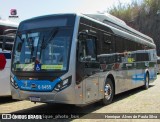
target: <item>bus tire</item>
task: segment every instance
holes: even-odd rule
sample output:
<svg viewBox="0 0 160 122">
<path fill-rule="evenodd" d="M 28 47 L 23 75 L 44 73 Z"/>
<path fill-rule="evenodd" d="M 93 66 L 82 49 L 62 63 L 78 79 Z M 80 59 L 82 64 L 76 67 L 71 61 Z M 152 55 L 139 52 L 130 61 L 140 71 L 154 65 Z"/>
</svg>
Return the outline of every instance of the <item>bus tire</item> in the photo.
<svg viewBox="0 0 160 122">
<path fill-rule="evenodd" d="M 112 80 L 109 78 L 108 77 L 105 83 L 104 90 L 104 98 L 102 99 L 102 103 L 103 105 L 107 105 L 111 103 L 113 99 L 114 95 L 114 89 Z"/>
<path fill-rule="evenodd" d="M 144 88 L 146 91 L 149 87 L 149 73 L 146 73 L 145 80 Z"/>
</svg>

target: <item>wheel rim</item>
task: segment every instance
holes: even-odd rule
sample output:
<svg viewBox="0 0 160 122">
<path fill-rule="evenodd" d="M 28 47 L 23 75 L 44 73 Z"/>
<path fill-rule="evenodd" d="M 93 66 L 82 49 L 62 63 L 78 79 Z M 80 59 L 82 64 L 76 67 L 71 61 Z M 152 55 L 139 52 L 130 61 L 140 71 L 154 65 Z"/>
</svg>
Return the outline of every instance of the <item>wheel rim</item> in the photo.
<svg viewBox="0 0 160 122">
<path fill-rule="evenodd" d="M 111 97 L 112 93 L 112 89 L 110 85 L 111 84 L 106 84 L 105 87 L 105 99 L 109 100 Z"/>
</svg>

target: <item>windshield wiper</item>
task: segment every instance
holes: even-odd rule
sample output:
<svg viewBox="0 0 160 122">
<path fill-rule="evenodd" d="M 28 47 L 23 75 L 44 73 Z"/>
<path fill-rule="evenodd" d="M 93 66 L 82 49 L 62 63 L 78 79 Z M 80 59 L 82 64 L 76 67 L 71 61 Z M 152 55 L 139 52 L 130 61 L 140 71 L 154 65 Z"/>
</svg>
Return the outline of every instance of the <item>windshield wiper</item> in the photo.
<svg viewBox="0 0 160 122">
<path fill-rule="evenodd" d="M 51 33 L 50 37 L 46 40 L 43 38 L 41 46 L 41 49 L 45 49 L 47 47 L 48 43 L 50 43 L 51 40 L 55 37 L 58 32 L 58 31 L 57 27 L 56 29 L 54 29 Z"/>
</svg>

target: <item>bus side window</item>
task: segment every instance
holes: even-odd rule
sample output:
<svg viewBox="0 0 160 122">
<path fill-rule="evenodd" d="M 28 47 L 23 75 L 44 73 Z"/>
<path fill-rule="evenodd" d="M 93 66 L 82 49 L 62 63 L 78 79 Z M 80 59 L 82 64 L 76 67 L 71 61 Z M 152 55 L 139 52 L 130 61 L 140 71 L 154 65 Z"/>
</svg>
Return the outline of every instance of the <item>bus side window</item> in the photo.
<svg viewBox="0 0 160 122">
<path fill-rule="evenodd" d="M 11 51 L 13 46 L 13 41 L 10 39 L 6 39 L 8 40 L 4 40 L 7 42 L 3 42 L 2 46 L 2 50 L 7 50 Z"/>
<path fill-rule="evenodd" d="M 112 53 L 114 49 L 113 48 L 113 44 L 112 40 L 113 42 L 112 37 L 110 34 L 104 34 L 103 37 L 103 44 L 106 46 L 102 46 L 103 48 L 103 53 L 106 54 Z"/>
<path fill-rule="evenodd" d="M 2 50 L 7 50 L 11 51 L 13 46 L 15 36 L 16 32 L 16 29 L 6 29 L 5 31 L 4 29 L 3 36 L 2 43 L 1 47 L 2 45 Z"/>
</svg>

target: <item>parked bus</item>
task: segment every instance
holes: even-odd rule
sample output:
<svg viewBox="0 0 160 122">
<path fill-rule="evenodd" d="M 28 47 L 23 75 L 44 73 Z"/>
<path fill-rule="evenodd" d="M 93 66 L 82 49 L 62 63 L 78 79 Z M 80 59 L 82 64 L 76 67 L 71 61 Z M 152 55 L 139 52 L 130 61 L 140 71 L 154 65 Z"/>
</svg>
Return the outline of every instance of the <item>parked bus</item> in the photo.
<svg viewBox="0 0 160 122">
<path fill-rule="evenodd" d="M 11 56 L 11 52 L 14 41 L 15 33 L 18 26 L 18 24 L 8 21 L 6 21 L 0 20 L 0 96 L 6 96 L 11 95 L 10 86 L 10 70 Z"/>
<path fill-rule="evenodd" d="M 156 64 L 157 60 L 156 50 L 156 46 L 151 38 L 129 27 L 122 21 L 110 15 L 98 14 L 58 14 L 54 15 L 50 15 L 33 18 L 21 22 L 18 28 L 12 55 L 11 70 L 11 93 L 13 99 L 28 100 L 33 102 L 56 103 L 60 103 L 80 105 L 85 105 L 93 102 L 100 101 L 106 105 L 112 102 L 114 95 L 142 86 L 146 89 L 148 89 L 150 83 L 154 81 L 157 77 L 156 72 Z"/>
</svg>

